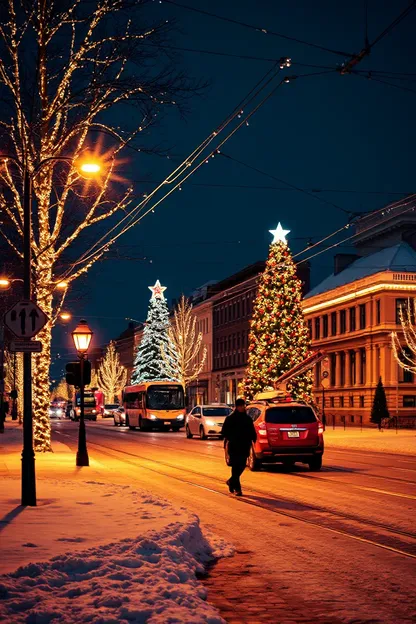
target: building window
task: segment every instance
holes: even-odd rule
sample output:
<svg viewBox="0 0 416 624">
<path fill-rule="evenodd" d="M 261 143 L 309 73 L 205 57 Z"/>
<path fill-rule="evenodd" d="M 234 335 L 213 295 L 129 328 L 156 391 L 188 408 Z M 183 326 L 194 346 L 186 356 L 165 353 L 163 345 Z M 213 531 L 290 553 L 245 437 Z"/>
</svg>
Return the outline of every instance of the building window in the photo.
<svg viewBox="0 0 416 624">
<path fill-rule="evenodd" d="M 331 353 L 330 356 L 330 384 L 331 386 L 335 386 L 336 382 L 336 353 Z"/>
<path fill-rule="evenodd" d="M 350 407 L 354 407 L 354 398 L 355 397 L 351 396 L 349 398 L 349 405 Z"/>
<path fill-rule="evenodd" d="M 323 338 L 327 338 L 328 336 L 328 315 L 324 315 L 323 318 L 323 324 L 322 328 Z"/>
<path fill-rule="evenodd" d="M 356 385 L 356 355 L 355 351 L 350 351 L 350 373 L 351 385 Z"/>
<path fill-rule="evenodd" d="M 310 318 L 307 322 L 308 330 L 309 334 L 309 338 L 312 339 L 312 321 Z"/>
<path fill-rule="evenodd" d="M 332 409 L 335 405 L 334 397 L 332 395 L 330 398 L 330 406 Z"/>
<path fill-rule="evenodd" d="M 341 371 L 340 369 L 341 376 L 340 374 L 341 380 L 341 386 L 344 386 L 345 384 L 345 365 L 346 361 L 345 352 L 341 352 L 340 357 L 340 363 Z"/>
<path fill-rule="evenodd" d="M 331 335 L 334 336 L 337 334 L 337 314 L 336 312 L 332 312 L 331 315 Z"/>
<path fill-rule="evenodd" d="M 414 377 L 412 372 L 401 367 L 399 367 L 399 381 L 402 383 L 413 383 Z M 412 359 L 412 352 L 407 345 L 402 347 L 404 354 L 408 358 Z M 403 356 L 399 354 L 402 360 L 407 361 Z"/>
<path fill-rule="evenodd" d="M 359 400 L 359 404 L 360 408 L 364 408 L 364 396 L 362 395 L 360 395 Z"/>
<path fill-rule="evenodd" d="M 401 324 L 400 315 L 401 311 L 405 314 L 406 299 L 405 299 L 399 298 L 401 299 L 396 299 L 396 324 L 399 325 Z"/>
<path fill-rule="evenodd" d="M 340 407 L 342 407 L 343 409 L 344 405 L 344 396 L 340 396 Z"/>
<path fill-rule="evenodd" d="M 346 332 L 346 310 L 341 310 L 340 313 L 340 333 L 342 334 Z"/>
<path fill-rule="evenodd" d="M 353 423 L 355 422 L 355 418 L 354 415 L 351 415 L 350 418 L 350 422 Z"/>
<path fill-rule="evenodd" d="M 356 309 L 357 308 L 353 307 L 349 309 L 349 320 L 350 322 L 349 331 L 352 332 L 356 330 Z"/>
<path fill-rule="evenodd" d="M 376 302 L 376 324 L 380 324 L 381 322 L 381 303 L 380 299 L 377 299 Z"/>
<path fill-rule="evenodd" d="M 410 395 L 408 396 L 403 396 L 403 407 L 409 407 L 413 408 L 416 407 L 416 395 Z"/>
<path fill-rule="evenodd" d="M 359 383 L 361 384 L 365 384 L 366 380 L 366 352 L 365 348 L 361 348 L 360 351 L 361 366 L 360 367 L 360 378 Z"/>
<path fill-rule="evenodd" d="M 320 339 L 320 317 L 316 317 L 315 320 L 315 339 L 318 340 Z"/>
<path fill-rule="evenodd" d="M 366 325 L 366 304 L 361 304 L 359 307 L 359 317 L 360 329 L 365 329 Z"/>
<path fill-rule="evenodd" d="M 315 367 L 315 386 L 318 387 L 321 385 L 321 362 L 318 362 Z"/>
</svg>

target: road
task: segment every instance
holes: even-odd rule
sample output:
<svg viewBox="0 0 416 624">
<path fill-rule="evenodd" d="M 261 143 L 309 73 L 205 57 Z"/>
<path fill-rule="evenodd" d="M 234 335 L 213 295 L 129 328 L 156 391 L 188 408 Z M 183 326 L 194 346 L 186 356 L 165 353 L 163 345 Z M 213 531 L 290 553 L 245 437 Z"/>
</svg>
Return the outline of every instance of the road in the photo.
<svg viewBox="0 0 416 624">
<path fill-rule="evenodd" d="M 416 529 L 416 461 L 414 457 L 361 451 L 326 449 L 323 469 L 320 473 L 311 473 L 301 465 L 289 473 L 277 465 L 255 473 L 245 472 L 242 479 L 244 496 L 241 500 L 230 495 L 225 485 L 229 470 L 224 464 L 222 442 L 215 440 L 186 439 L 183 433 L 131 431 L 113 426 L 109 420 L 86 424 L 90 457 L 111 467 L 112 480 L 143 487 L 199 515 L 204 528 L 222 536 L 236 547 L 236 556 L 219 562 L 206 582 L 210 601 L 217 605 L 228 622 L 243 623 L 268 622 L 290 624 L 310 622 L 363 624 L 416 622 Z M 76 449 L 77 425 L 66 421 L 54 423 L 54 437 Z"/>
</svg>

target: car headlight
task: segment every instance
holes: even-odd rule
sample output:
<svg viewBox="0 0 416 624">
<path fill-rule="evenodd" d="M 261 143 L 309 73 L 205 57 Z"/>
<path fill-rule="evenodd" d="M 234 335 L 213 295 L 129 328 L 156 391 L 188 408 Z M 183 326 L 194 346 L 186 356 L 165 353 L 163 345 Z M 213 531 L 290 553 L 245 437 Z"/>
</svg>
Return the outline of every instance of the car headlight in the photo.
<svg viewBox="0 0 416 624">
<path fill-rule="evenodd" d="M 184 419 L 184 415 L 182 414 L 178 415 L 177 418 L 176 416 L 177 420 L 182 420 Z"/>
<path fill-rule="evenodd" d="M 153 414 L 151 414 L 150 417 L 151 420 L 157 420 L 157 416 L 156 416 Z"/>
<path fill-rule="evenodd" d="M 214 421 L 210 420 L 206 420 L 207 427 L 208 426 L 212 426 L 210 427 L 216 426 L 216 423 Z"/>
<path fill-rule="evenodd" d="M 63 410 L 61 409 L 57 409 L 56 412 L 57 415 L 60 416 L 63 414 Z"/>
<path fill-rule="evenodd" d="M 92 413 L 96 413 L 96 410 L 94 409 L 93 408 Z"/>
</svg>

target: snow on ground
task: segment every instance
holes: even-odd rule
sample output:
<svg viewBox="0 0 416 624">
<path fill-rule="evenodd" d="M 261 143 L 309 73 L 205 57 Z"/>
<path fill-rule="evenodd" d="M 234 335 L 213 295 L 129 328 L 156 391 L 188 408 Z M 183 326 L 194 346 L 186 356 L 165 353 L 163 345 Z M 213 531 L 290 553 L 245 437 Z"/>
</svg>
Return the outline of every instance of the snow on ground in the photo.
<svg viewBox="0 0 416 624">
<path fill-rule="evenodd" d="M 389 453 L 398 454 L 415 454 L 416 450 L 416 430 L 398 430 L 397 432 L 393 429 L 385 429 L 380 431 L 377 429 L 364 429 L 361 432 L 360 428 L 347 428 L 345 431 L 341 428 L 332 429 L 331 427 L 327 427 L 325 433 L 325 444 L 327 449 L 346 448 L 353 450 L 362 450 Z"/>
<path fill-rule="evenodd" d="M 216 557 L 231 555 L 232 549 L 224 541 L 201 531 L 198 517 L 146 492 L 126 486 L 104 484 L 98 481 L 65 482 L 45 479 L 38 480 L 38 506 L 22 508 L 19 503 L 20 483 L 17 479 L 3 478 L 0 504 L 2 553 L 0 565 L 0 621 L 9 623 L 42 624 L 54 623 L 131 624 L 203 623 L 218 624 L 223 622 L 217 610 L 206 602 L 206 592 L 196 576 L 204 572 L 204 564 Z"/>
</svg>

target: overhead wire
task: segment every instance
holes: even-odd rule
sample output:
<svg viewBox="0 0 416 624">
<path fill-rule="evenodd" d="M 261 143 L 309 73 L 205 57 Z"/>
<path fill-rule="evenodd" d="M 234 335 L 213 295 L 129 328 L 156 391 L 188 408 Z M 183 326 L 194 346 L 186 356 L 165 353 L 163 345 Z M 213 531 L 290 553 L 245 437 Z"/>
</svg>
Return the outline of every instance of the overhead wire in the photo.
<svg viewBox="0 0 416 624">
<path fill-rule="evenodd" d="M 284 34 L 264 27 L 258 26 L 224 16 L 202 9 L 190 6 L 174 0 L 164 0 L 165 3 L 172 5 L 203 15 L 222 21 L 234 24 L 260 33 L 277 37 L 290 41 L 301 44 L 330 53 L 340 56 L 352 56 L 350 53 L 343 51 L 332 49 L 325 46 L 290 36 Z"/>
<path fill-rule="evenodd" d="M 187 174 L 184 166 L 178 167 L 175 171 L 182 168 L 184 170 L 171 179 L 173 180 L 168 179 L 158 186 L 156 190 L 151 192 L 151 196 L 166 183 L 170 184 L 173 182 L 174 186 L 161 198 L 143 213 L 138 215 L 136 214 L 144 209 L 148 201 L 148 197 L 122 219 L 108 232 L 103 237 L 81 256 L 80 260 L 72 264 L 69 270 L 64 276 L 70 278 L 70 269 L 83 262 L 87 262 L 94 256 L 113 243 L 122 235 L 157 207 L 163 201 L 172 193 L 176 190 L 205 163 L 208 163 L 210 158 L 215 156 L 224 143 L 230 139 L 259 109 L 289 78 L 285 78 L 280 81 L 277 86 L 273 87 L 254 108 L 248 114 L 243 117 L 241 109 L 239 114 L 237 109 L 236 113 L 231 117 L 230 122 L 237 116 L 243 120 L 236 127 L 231 130 L 225 138 L 221 140 L 211 152 L 203 156 L 201 161 Z M 120 226 L 120 224 L 128 218 L 130 218 L 130 222 L 109 241 L 103 243 L 102 247 L 93 252 L 91 251 L 101 243 L 103 239 Z M 296 78 L 304 78 L 334 72 L 336 70 L 330 70 L 330 72 L 326 71 L 314 72 L 307 74 L 299 74 Z M 250 100 L 254 100 L 256 96 L 267 87 L 273 78 L 266 82 Z M 209 135 L 208 139 L 204 143 L 209 144 L 220 132 L 214 132 Z M 179 182 L 175 183 L 182 172 L 183 176 Z M 203 150 L 201 150 L 198 155 L 201 155 Z M 197 157 L 193 158 L 194 163 Z M 133 212 L 137 213 L 132 216 Z"/>
</svg>

